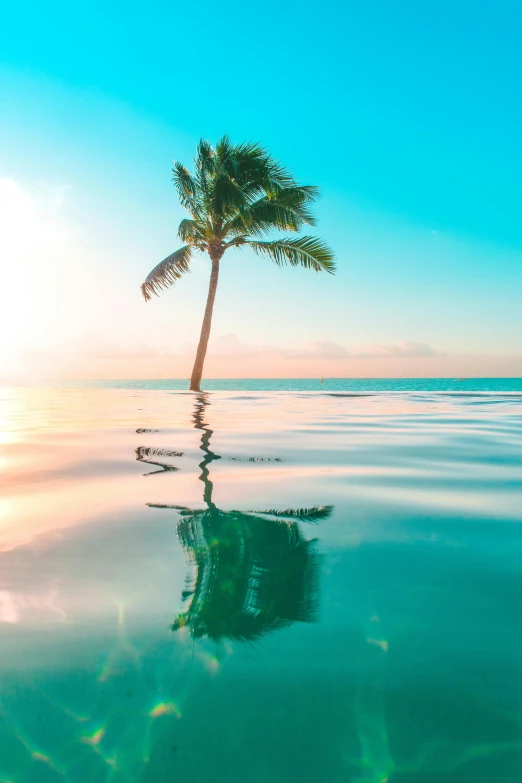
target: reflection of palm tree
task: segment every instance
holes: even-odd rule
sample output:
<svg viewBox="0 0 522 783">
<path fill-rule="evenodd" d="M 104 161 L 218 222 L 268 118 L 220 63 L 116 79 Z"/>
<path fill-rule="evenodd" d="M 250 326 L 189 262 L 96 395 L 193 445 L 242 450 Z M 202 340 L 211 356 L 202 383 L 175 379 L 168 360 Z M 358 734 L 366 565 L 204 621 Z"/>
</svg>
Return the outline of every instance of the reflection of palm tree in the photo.
<svg viewBox="0 0 522 783">
<path fill-rule="evenodd" d="M 187 625 L 195 637 L 207 636 L 215 640 L 226 638 L 252 641 L 269 631 L 286 626 L 296 621 L 309 622 L 314 620 L 317 610 L 319 560 L 315 548 L 315 541 L 305 540 L 298 521 L 317 522 L 331 515 L 332 507 L 255 511 L 222 511 L 213 502 L 213 485 L 209 473 L 209 463 L 222 457 L 210 450 L 210 441 L 213 431 L 205 424 L 205 410 L 209 402 L 208 395 L 201 394 L 197 400 L 193 419 L 195 427 L 202 431 L 201 446 L 204 456 L 200 464 L 205 508 L 199 510 L 170 505 L 179 512 L 178 535 L 189 558 L 196 568 L 194 584 L 182 594 L 190 602 L 187 609 L 178 615 L 172 626 L 174 630 Z"/>
<path fill-rule="evenodd" d="M 296 523 L 288 524 L 277 519 L 270 519 L 234 511 L 224 512 L 213 506 L 201 511 L 179 510 L 182 516 L 177 530 L 182 544 L 197 568 L 197 574 L 193 588 L 185 592 L 184 597 L 190 599 L 189 609 L 179 615 L 173 625 L 174 630 L 187 624 L 195 637 L 208 636 L 216 640 L 223 637 L 247 640 L 254 640 L 267 631 L 286 626 L 295 621 L 312 621 L 316 613 L 318 561 L 313 541 L 306 541 Z"/>
</svg>

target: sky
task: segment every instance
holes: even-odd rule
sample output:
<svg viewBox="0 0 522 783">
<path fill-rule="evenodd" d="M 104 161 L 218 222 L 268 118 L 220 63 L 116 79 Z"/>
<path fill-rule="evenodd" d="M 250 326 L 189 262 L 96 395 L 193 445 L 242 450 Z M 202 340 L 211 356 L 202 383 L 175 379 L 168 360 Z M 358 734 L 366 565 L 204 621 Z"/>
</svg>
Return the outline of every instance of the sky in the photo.
<svg viewBox="0 0 522 783">
<path fill-rule="evenodd" d="M 207 377 L 359 377 L 522 376 L 522 103 L 520 99 L 522 5 L 506 0 L 494 2 L 328 2 L 200 3 L 76 2 L 29 0 L 4 8 L 0 34 L 0 268 L 4 293 L 0 316 L 0 381 L 70 378 L 185 378 L 190 372 L 208 288 L 209 259 L 196 257 L 190 274 L 152 302 L 143 302 L 138 287 L 153 266 L 178 247 L 177 226 L 183 215 L 170 179 L 173 158 L 190 165 L 198 138 L 260 141 L 304 183 L 321 186 L 317 233 L 336 250 L 337 276 L 277 267 L 246 252 L 226 254 L 223 262 L 205 373 Z"/>
</svg>

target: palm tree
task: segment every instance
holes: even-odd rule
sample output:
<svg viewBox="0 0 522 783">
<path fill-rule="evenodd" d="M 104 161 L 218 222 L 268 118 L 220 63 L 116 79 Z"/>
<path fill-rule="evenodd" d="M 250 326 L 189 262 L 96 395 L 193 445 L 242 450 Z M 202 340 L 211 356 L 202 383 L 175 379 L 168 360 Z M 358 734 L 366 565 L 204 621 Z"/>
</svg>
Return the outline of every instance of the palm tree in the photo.
<svg viewBox="0 0 522 783">
<path fill-rule="evenodd" d="M 202 139 L 198 145 L 192 173 L 178 161 L 173 162 L 173 179 L 182 206 L 188 211 L 190 218 L 181 221 L 177 234 L 184 245 L 161 262 L 152 270 L 140 288 L 146 301 L 174 283 L 187 272 L 194 251 L 208 252 L 211 260 L 211 277 L 201 333 L 190 383 L 190 390 L 199 391 L 210 332 L 221 258 L 228 249 L 249 246 L 259 255 L 267 257 L 278 265 L 288 264 L 331 273 L 336 271 L 332 251 L 321 239 L 312 236 L 290 237 L 266 240 L 267 233 L 273 230 L 299 232 L 304 225 L 316 225 L 310 208 L 319 195 L 317 187 L 298 185 L 292 175 L 256 143 L 234 144 L 225 136 L 214 146 Z"/>
</svg>

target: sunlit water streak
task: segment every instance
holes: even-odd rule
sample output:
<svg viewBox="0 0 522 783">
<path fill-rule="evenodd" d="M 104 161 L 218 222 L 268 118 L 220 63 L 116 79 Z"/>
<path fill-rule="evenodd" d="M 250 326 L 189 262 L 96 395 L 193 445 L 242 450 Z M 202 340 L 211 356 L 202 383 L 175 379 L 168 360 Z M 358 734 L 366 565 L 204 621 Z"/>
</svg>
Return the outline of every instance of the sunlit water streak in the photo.
<svg viewBox="0 0 522 783">
<path fill-rule="evenodd" d="M 397 783 L 520 783 L 522 773 L 522 394 L 379 393 L 366 396 L 320 393 L 183 392 L 66 388 L 0 391 L 2 495 L 0 521 L 0 780 L 16 783 L 202 781 Z"/>
</svg>

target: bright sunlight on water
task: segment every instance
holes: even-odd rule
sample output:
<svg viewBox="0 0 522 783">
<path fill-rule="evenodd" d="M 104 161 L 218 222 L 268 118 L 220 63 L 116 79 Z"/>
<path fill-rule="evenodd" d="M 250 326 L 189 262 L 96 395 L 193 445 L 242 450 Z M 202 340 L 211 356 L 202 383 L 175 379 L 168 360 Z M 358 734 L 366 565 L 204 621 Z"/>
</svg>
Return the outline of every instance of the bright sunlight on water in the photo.
<svg viewBox="0 0 522 783">
<path fill-rule="evenodd" d="M 522 394 L 383 393 L 375 394 L 214 392 L 205 394 L 129 389 L 26 390 L 0 391 L 2 498 L 0 502 L 0 780 L 16 783 L 169 783 L 385 783 L 519 783 L 522 778 Z"/>
</svg>

